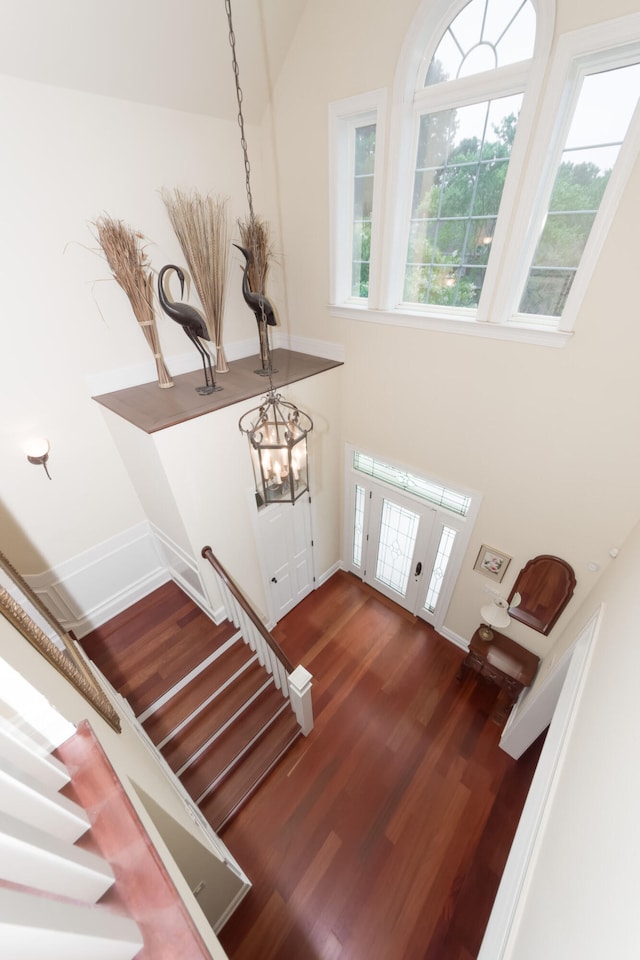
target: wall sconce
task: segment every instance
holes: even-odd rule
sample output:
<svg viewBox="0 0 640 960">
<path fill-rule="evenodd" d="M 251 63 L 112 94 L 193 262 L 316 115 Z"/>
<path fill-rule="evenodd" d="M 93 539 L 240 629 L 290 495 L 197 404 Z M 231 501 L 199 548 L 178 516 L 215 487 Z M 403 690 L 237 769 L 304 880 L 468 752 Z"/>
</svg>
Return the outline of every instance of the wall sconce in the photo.
<svg viewBox="0 0 640 960">
<path fill-rule="evenodd" d="M 43 466 L 47 476 L 51 480 L 47 465 L 50 447 L 49 441 L 45 438 L 33 438 L 26 442 L 23 448 L 28 460 L 30 463 Z"/>
</svg>

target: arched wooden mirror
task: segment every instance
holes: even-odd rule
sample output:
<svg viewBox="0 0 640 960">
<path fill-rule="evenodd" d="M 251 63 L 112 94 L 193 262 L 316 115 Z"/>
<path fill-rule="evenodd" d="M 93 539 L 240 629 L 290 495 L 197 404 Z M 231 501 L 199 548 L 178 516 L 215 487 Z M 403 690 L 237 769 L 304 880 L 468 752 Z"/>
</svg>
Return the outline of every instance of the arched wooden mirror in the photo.
<svg viewBox="0 0 640 960">
<path fill-rule="evenodd" d="M 548 635 L 572 596 L 576 583 L 574 571 L 568 563 L 557 557 L 548 555 L 541 555 L 527 562 L 520 572 L 514 584 L 508 599 L 510 604 L 517 592 L 521 595 L 521 600 L 517 607 L 508 607 L 510 617 L 521 622 L 544 635 Z"/>
</svg>

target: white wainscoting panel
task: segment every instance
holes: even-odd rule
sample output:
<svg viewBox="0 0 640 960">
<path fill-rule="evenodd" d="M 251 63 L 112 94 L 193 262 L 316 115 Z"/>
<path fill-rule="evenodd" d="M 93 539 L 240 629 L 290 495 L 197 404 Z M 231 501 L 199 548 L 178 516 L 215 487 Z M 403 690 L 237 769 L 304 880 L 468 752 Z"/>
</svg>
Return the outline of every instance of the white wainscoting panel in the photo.
<svg viewBox="0 0 640 960">
<path fill-rule="evenodd" d="M 121 612 L 169 580 L 171 574 L 161 560 L 149 524 L 144 522 L 43 573 L 25 577 L 29 584 L 64 628 L 81 637 Z"/>
<path fill-rule="evenodd" d="M 212 609 L 196 561 L 153 524 L 146 521 L 43 573 L 24 578 L 64 628 L 81 638 L 170 580 L 174 580 L 195 603 L 218 624 L 225 616 L 222 607 Z"/>
<path fill-rule="evenodd" d="M 210 602 L 196 561 L 170 538 L 154 525 L 150 524 L 150 528 L 156 544 L 160 557 L 170 576 L 199 607 L 217 624 L 221 623 L 225 618 L 225 612 L 221 603 L 215 610 Z"/>
</svg>

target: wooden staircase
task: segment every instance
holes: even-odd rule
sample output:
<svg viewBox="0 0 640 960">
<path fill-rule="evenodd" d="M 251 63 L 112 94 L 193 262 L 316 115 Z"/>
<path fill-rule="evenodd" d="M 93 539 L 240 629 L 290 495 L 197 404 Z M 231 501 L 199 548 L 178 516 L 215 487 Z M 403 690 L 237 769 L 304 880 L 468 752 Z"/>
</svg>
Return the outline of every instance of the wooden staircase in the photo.
<svg viewBox="0 0 640 960">
<path fill-rule="evenodd" d="M 175 584 L 166 584 L 128 611 L 89 634 L 80 644 L 114 688 L 126 699 L 143 728 L 214 829 L 220 832 L 266 777 L 302 733 L 290 703 L 241 634 L 229 620 L 218 627 L 183 594 Z M 161 641 L 146 642 L 151 611 L 156 609 L 166 627 Z M 140 606 L 140 629 L 136 630 L 136 606 Z"/>
<path fill-rule="evenodd" d="M 145 730 L 215 830 L 219 833 L 300 735 L 300 730 L 289 703 L 237 632 L 210 657 L 174 685 L 139 718 Z"/>
</svg>

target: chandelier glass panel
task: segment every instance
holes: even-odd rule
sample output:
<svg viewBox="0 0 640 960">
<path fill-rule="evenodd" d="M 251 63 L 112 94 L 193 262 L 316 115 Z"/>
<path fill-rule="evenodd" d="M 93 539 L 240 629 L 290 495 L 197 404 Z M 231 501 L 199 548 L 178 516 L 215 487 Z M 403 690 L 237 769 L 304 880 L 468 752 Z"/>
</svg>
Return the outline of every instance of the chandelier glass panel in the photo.
<svg viewBox="0 0 640 960">
<path fill-rule="evenodd" d="M 260 406 L 249 411 L 239 420 L 240 431 L 247 434 L 250 444 L 256 489 L 264 504 L 288 502 L 293 503 L 309 489 L 308 476 L 307 435 L 313 427 L 312 418 L 271 390 Z"/>
</svg>

